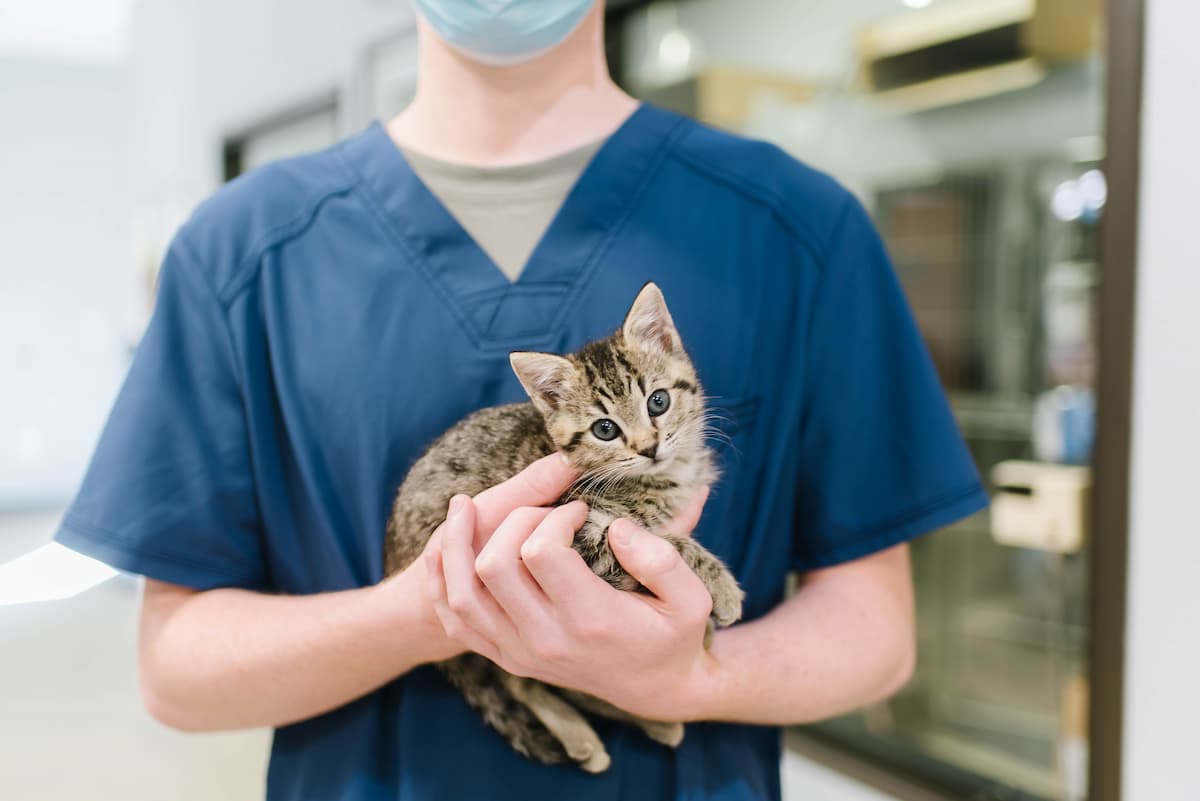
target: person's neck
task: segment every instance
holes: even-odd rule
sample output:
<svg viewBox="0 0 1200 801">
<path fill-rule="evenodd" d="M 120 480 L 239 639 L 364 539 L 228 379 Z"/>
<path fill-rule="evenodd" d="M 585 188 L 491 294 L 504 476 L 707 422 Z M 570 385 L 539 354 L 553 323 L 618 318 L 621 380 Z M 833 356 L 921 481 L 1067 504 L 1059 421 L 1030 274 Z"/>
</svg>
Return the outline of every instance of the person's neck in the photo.
<svg viewBox="0 0 1200 801">
<path fill-rule="evenodd" d="M 479 64 L 455 50 L 439 37 L 418 17 L 419 51 L 417 91 L 413 102 L 386 126 L 396 144 L 445 161 L 470 165 L 495 166 L 528 163 L 548 158 L 604 138 L 613 132 L 637 109 L 638 102 L 617 87 L 608 74 L 603 45 L 603 4 L 599 3 L 563 44 L 530 62 L 502 67 Z"/>
</svg>

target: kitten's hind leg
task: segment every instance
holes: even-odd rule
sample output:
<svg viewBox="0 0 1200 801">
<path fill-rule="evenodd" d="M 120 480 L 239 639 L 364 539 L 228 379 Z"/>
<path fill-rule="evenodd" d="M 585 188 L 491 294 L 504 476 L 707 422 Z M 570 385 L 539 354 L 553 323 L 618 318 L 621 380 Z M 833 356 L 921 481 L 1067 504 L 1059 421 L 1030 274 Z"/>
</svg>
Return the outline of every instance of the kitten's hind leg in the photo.
<svg viewBox="0 0 1200 801">
<path fill-rule="evenodd" d="M 534 714 L 527 705 L 516 699 L 502 681 L 504 671 L 478 654 L 466 654 L 440 663 L 436 665 L 452 686 L 458 690 L 471 707 L 478 711 L 486 723 L 499 733 L 518 753 L 545 764 L 559 764 L 575 762 L 562 743 Z"/>
<path fill-rule="evenodd" d="M 596 697 L 575 691 L 559 688 L 559 692 L 574 705 L 588 712 L 607 718 L 633 724 L 643 731 L 650 739 L 673 748 L 679 745 L 684 736 L 684 725 L 680 723 L 648 720 L 632 714 Z"/>
<path fill-rule="evenodd" d="M 598 773 L 607 769 L 612 762 L 604 745 L 585 717 L 574 707 L 544 683 L 503 673 L 503 683 L 516 700 L 523 703 L 544 726 L 556 737 L 569 756 L 587 772 Z"/>
</svg>

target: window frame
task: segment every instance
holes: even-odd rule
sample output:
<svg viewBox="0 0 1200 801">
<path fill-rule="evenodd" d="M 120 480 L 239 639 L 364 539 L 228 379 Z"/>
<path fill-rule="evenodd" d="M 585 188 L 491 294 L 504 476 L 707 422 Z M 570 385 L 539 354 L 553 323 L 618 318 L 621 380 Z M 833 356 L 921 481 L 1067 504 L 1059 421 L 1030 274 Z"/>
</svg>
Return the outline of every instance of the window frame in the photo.
<svg viewBox="0 0 1200 801">
<path fill-rule="evenodd" d="M 332 113 L 340 126 L 343 111 L 340 91 L 335 87 L 283 106 L 223 136 L 221 144 L 221 166 L 223 182 L 231 181 L 245 171 L 244 157 L 247 146 L 256 137 L 304 120 L 319 114 Z"/>
</svg>

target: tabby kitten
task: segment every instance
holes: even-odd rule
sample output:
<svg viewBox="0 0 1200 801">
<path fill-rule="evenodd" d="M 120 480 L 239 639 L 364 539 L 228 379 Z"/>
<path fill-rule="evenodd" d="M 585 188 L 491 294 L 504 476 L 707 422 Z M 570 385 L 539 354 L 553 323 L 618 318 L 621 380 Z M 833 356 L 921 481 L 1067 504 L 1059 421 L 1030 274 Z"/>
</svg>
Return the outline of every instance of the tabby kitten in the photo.
<svg viewBox="0 0 1200 801">
<path fill-rule="evenodd" d="M 617 562 L 607 544 L 608 525 L 623 516 L 653 530 L 671 520 L 698 489 L 717 478 L 712 455 L 705 443 L 705 404 L 698 381 L 657 285 L 647 284 L 637 297 L 620 331 L 569 356 L 528 352 L 511 353 L 510 362 L 532 401 L 483 409 L 451 428 L 415 463 L 399 489 L 387 530 L 385 564 L 388 575 L 401 571 L 418 557 L 435 528 L 444 521 L 449 500 L 456 494 L 474 495 L 515 475 L 532 462 L 559 449 L 582 474 L 560 501 L 580 498 L 589 504 L 588 520 L 575 536 L 573 547 L 597 575 L 621 590 L 645 591 Z M 439 663 L 438 668 L 476 710 L 521 753 L 544 763 L 574 762 L 590 773 L 606 770 L 611 759 L 582 711 L 633 723 L 654 740 L 675 747 L 683 738 L 683 724 L 639 719 L 594 697 L 513 675 L 473 652 Z M 732 575 L 714 555 L 690 538 L 665 535 L 706 585 L 714 601 L 706 647 L 714 624 L 729 625 L 740 617 L 743 594 Z"/>
</svg>

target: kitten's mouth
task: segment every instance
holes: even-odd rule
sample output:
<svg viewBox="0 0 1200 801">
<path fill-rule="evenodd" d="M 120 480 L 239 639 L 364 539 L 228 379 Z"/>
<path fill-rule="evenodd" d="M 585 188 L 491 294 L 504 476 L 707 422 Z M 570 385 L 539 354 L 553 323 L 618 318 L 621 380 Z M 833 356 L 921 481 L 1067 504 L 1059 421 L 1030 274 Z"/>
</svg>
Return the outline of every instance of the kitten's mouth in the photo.
<svg viewBox="0 0 1200 801">
<path fill-rule="evenodd" d="M 638 472 L 645 475 L 656 475 L 664 472 L 668 465 L 669 460 L 661 456 L 653 457 L 643 457 L 639 457 Z"/>
</svg>

